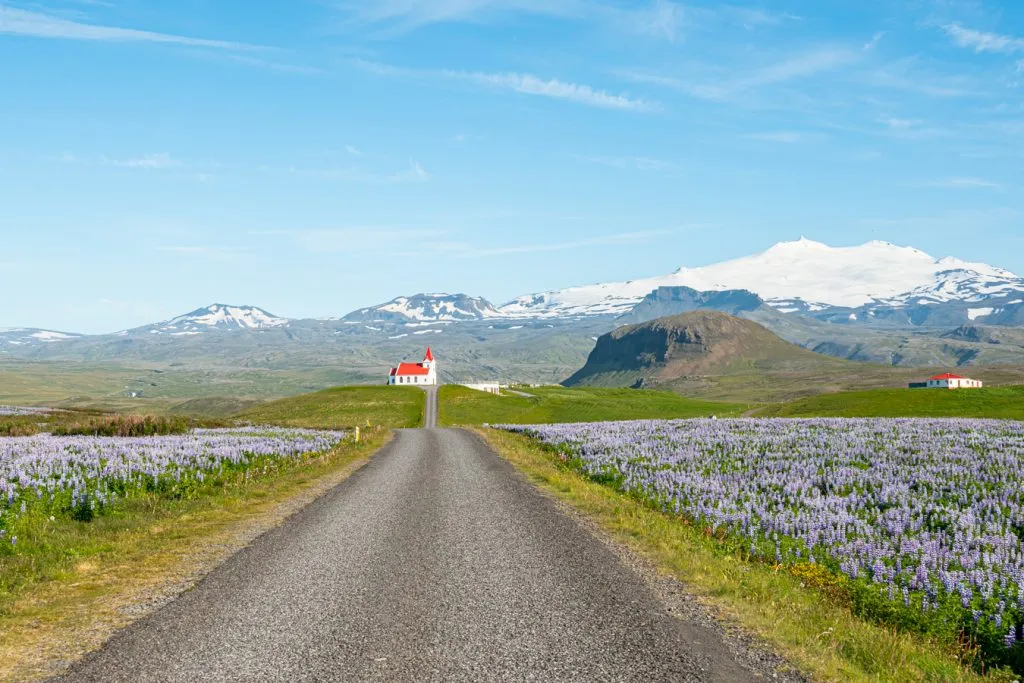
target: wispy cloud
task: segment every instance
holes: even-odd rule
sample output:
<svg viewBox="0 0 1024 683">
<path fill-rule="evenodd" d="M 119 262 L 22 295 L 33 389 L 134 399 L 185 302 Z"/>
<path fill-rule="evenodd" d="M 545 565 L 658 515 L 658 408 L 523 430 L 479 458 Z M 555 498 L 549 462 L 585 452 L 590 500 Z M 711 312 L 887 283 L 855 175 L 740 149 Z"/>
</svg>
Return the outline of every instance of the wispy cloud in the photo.
<svg viewBox="0 0 1024 683">
<path fill-rule="evenodd" d="M 493 73 L 438 69 L 414 69 L 394 66 L 363 60 L 354 60 L 353 64 L 366 72 L 381 76 L 422 80 L 443 80 L 467 83 L 491 89 L 508 91 L 529 95 L 569 101 L 588 106 L 600 108 L 646 112 L 659 110 L 659 104 L 623 94 L 615 94 L 586 85 L 554 79 L 546 79 L 530 74 L 510 73 Z"/>
<path fill-rule="evenodd" d="M 466 258 L 475 258 L 521 254 L 557 252 L 592 247 L 637 244 L 646 244 L 658 238 L 678 233 L 682 229 L 669 229 L 626 232 L 600 236 L 579 240 L 550 243 L 541 243 L 491 247 L 478 247 L 462 244 L 450 245 L 448 251 L 457 257 Z"/>
<path fill-rule="evenodd" d="M 757 141 L 790 144 L 794 144 L 807 141 L 813 137 L 812 135 L 804 132 L 790 131 L 770 131 L 768 132 L 754 133 L 743 136 L 749 139 Z"/>
<path fill-rule="evenodd" d="M 344 148 L 347 153 L 353 156 L 359 157 L 363 156 L 363 152 L 356 147 L 352 145 L 346 145 Z"/>
<path fill-rule="evenodd" d="M 148 154 L 141 157 L 120 160 L 114 159 L 104 159 L 110 164 L 117 167 L 141 169 L 167 169 L 180 167 L 183 165 L 181 161 L 175 159 L 168 153 L 156 153 L 154 154 Z"/>
<path fill-rule="evenodd" d="M 328 73 L 322 69 L 314 67 L 286 63 L 256 58 L 247 55 L 231 54 L 225 54 L 220 57 L 229 62 L 246 66 L 264 69 L 285 74 L 295 74 L 313 76 L 323 75 Z"/>
<path fill-rule="evenodd" d="M 395 183 L 423 183 L 431 180 L 432 176 L 420 163 L 414 160 L 410 160 L 408 168 L 393 172 L 382 172 L 372 171 L 357 167 L 337 168 L 306 168 L 294 166 L 260 166 L 255 169 L 260 172 L 269 174 L 303 176 L 341 182 L 356 182 L 390 184 Z"/>
<path fill-rule="evenodd" d="M 888 33 L 888 31 L 880 31 L 875 33 L 872 37 L 863 47 L 864 50 L 867 51 L 873 50 L 878 47 L 882 40 Z"/>
<path fill-rule="evenodd" d="M 653 36 L 671 41 L 678 39 L 687 19 L 687 11 L 682 5 L 666 0 L 657 0 L 648 7 L 638 10 L 627 17 L 627 23 L 634 32 Z"/>
<path fill-rule="evenodd" d="M 950 189 L 998 189 L 1002 187 L 999 183 L 982 178 L 970 177 L 956 177 L 952 178 L 941 179 L 927 183 L 926 186 Z"/>
<path fill-rule="evenodd" d="M 386 24 L 399 31 L 405 31 L 429 24 L 453 22 L 467 22 L 482 23 L 513 14 L 530 14 L 567 17 L 583 17 L 589 10 L 584 0 L 342 0 L 337 6 L 348 21 L 359 24 Z"/>
<path fill-rule="evenodd" d="M 862 59 L 859 51 L 833 46 L 826 46 L 792 55 L 776 62 L 746 70 L 738 69 L 734 74 L 712 80 L 689 78 L 631 70 L 617 70 L 615 74 L 630 81 L 680 90 L 695 98 L 716 101 L 735 101 L 741 96 L 764 87 L 811 77 L 853 64 Z"/>
<path fill-rule="evenodd" d="M 227 50 L 246 50 L 263 49 L 255 46 L 237 42 L 189 37 L 142 30 L 84 23 L 56 16 L 0 5 L 0 34 L 31 36 L 41 38 L 90 41 L 125 42 L 145 42 L 171 44 Z"/>
<path fill-rule="evenodd" d="M 251 234 L 261 236 L 281 237 L 292 240 L 305 250 L 316 253 L 346 253 L 359 254 L 384 251 L 393 252 L 397 245 L 412 243 L 426 247 L 450 235 L 450 231 L 414 228 L 410 229 L 374 226 L 314 229 L 258 231 Z"/>
<path fill-rule="evenodd" d="M 941 26 L 942 30 L 953 39 L 956 44 L 962 47 L 973 49 L 977 52 L 991 52 L 1009 54 L 1024 52 L 1024 38 L 1014 36 L 976 30 L 965 27 L 958 23 L 951 23 Z"/>
<path fill-rule="evenodd" d="M 462 22 L 467 23 L 490 23 L 521 15 L 532 15 L 595 23 L 620 31 L 672 41 L 679 39 L 690 26 L 723 22 L 751 29 L 762 25 L 777 24 L 797 17 L 784 13 L 772 13 L 760 9 L 728 5 L 720 5 L 713 8 L 699 7 L 672 0 L 651 0 L 631 3 L 590 0 L 343 0 L 337 5 L 346 23 L 358 26 L 380 26 L 384 36 L 401 34 L 430 24 Z"/>
<path fill-rule="evenodd" d="M 880 121 L 891 129 L 898 130 L 907 130 L 918 126 L 922 123 L 919 120 L 893 117 L 885 118 Z"/>
<path fill-rule="evenodd" d="M 233 260 L 251 253 L 251 249 L 247 247 L 194 246 L 190 246 L 174 245 L 175 246 L 162 246 L 157 249 L 163 252 L 215 260 Z"/>
<path fill-rule="evenodd" d="M 400 228 L 366 226 L 330 229 L 263 231 L 252 233 L 256 235 L 283 237 L 294 241 L 301 247 L 313 253 L 337 253 L 358 254 L 383 251 L 401 256 L 412 251 L 403 251 L 403 245 L 415 245 L 415 254 L 421 256 L 426 253 L 455 258 L 479 258 L 534 253 L 556 252 L 591 247 L 642 244 L 688 229 L 692 226 L 673 229 L 624 232 L 571 241 L 494 246 L 483 246 L 453 238 L 453 231 L 427 228 Z"/>
<path fill-rule="evenodd" d="M 654 158 L 633 156 L 629 157 L 617 157 L 582 155 L 571 155 L 572 158 L 585 163 L 631 170 L 664 172 L 673 170 L 677 167 L 670 162 Z"/>
</svg>

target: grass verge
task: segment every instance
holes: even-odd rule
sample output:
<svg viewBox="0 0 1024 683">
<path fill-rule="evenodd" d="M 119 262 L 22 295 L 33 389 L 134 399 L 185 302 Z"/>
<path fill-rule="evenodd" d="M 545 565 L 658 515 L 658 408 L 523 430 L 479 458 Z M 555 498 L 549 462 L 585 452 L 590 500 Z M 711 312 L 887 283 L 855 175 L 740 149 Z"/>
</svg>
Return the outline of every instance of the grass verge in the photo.
<svg viewBox="0 0 1024 683">
<path fill-rule="evenodd" d="M 379 428 L 358 444 L 345 442 L 329 452 L 268 473 L 243 471 L 217 487 L 189 500 L 169 500 L 153 496 L 130 498 L 114 512 L 86 523 L 65 519 L 44 520 L 26 552 L 0 558 L 0 681 L 36 680 L 54 675 L 80 656 L 100 646 L 113 632 L 171 600 L 239 549 L 345 479 L 390 437 Z"/>
<path fill-rule="evenodd" d="M 921 637 L 870 623 L 854 615 L 833 593 L 828 577 L 811 576 L 741 559 L 699 528 L 648 507 L 641 502 L 579 475 L 555 456 L 524 436 L 493 430 L 478 430 L 485 440 L 537 486 L 591 518 L 615 540 L 627 546 L 685 584 L 689 590 L 726 620 L 760 637 L 798 667 L 820 681 L 1014 681 L 1013 674 L 980 675 L 964 665 L 960 653 Z"/>
<path fill-rule="evenodd" d="M 671 392 L 624 389 L 544 387 L 524 389 L 528 396 L 506 393 L 499 396 L 454 385 L 446 385 L 439 389 L 439 420 L 441 425 L 526 424 L 646 419 L 671 419 L 710 416 L 737 416 L 749 406 L 692 399 Z"/>
<path fill-rule="evenodd" d="M 758 412 L 759 417 L 959 417 L 1024 420 L 1024 385 L 965 390 L 911 389 L 891 389 L 819 395 L 783 404 L 766 407 Z"/>
<path fill-rule="evenodd" d="M 347 386 L 274 401 L 237 415 L 236 419 L 250 421 L 257 424 L 320 429 L 349 429 L 370 423 L 388 428 L 419 427 L 423 422 L 426 393 L 417 387 L 366 386 Z"/>
</svg>

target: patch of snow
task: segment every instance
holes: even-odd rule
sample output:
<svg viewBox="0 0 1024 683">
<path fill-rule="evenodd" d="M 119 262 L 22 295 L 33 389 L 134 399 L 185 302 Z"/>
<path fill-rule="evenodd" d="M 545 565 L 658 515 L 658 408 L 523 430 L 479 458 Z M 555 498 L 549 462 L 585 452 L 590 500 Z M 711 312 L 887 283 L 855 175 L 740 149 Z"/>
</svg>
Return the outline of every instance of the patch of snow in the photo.
<svg viewBox="0 0 1024 683">
<path fill-rule="evenodd" d="M 427 330 L 420 330 L 413 333 L 415 335 L 421 335 L 437 333 L 438 334 L 443 333 L 443 330 L 429 329 Z"/>
<path fill-rule="evenodd" d="M 800 311 L 800 308 L 790 307 L 782 307 L 776 308 L 779 312 L 786 313 L 795 313 Z"/>
<path fill-rule="evenodd" d="M 853 321 L 857 321 L 858 319 L 858 317 L 856 313 L 851 313 L 849 316 L 849 320 Z"/>
<path fill-rule="evenodd" d="M 212 328 L 239 329 L 263 329 L 287 326 L 290 321 L 284 318 L 279 318 L 259 308 L 247 306 L 230 306 L 216 304 L 173 319 L 160 324 L 164 330 L 201 327 Z"/>
<path fill-rule="evenodd" d="M 76 336 L 58 332 L 48 331 L 40 331 L 29 336 L 45 343 L 63 341 L 76 338 Z"/>
<path fill-rule="evenodd" d="M 992 314 L 995 309 L 991 308 L 973 308 L 968 310 L 967 314 L 969 319 L 972 321 L 976 320 L 979 318 L 988 316 Z"/>
<path fill-rule="evenodd" d="M 391 336 L 387 338 L 394 340 L 395 339 L 399 339 L 410 336 L 408 335 L 410 334 L 405 333 L 394 336 Z"/>
<path fill-rule="evenodd" d="M 815 301 L 808 307 L 818 311 L 830 306 L 855 308 L 877 302 L 893 305 L 906 303 L 915 298 L 936 301 L 982 301 L 991 296 L 1016 290 L 1024 291 L 1024 279 L 1006 270 L 981 263 L 966 262 L 953 258 L 936 259 L 920 250 L 877 241 L 854 247 L 833 247 L 806 239 L 780 243 L 760 254 L 697 268 L 682 268 L 669 275 L 617 283 L 597 284 L 551 291 L 518 297 L 498 309 L 507 317 L 556 317 L 606 315 L 620 315 L 629 311 L 649 293 L 662 286 L 685 286 L 700 291 L 749 290 L 766 300 Z"/>
<path fill-rule="evenodd" d="M 525 327 L 522 325 L 516 325 L 506 328 L 509 330 L 517 330 L 522 329 Z"/>
<path fill-rule="evenodd" d="M 382 331 L 382 328 L 370 326 L 371 325 L 366 325 L 365 328 L 369 330 L 376 331 Z"/>
</svg>

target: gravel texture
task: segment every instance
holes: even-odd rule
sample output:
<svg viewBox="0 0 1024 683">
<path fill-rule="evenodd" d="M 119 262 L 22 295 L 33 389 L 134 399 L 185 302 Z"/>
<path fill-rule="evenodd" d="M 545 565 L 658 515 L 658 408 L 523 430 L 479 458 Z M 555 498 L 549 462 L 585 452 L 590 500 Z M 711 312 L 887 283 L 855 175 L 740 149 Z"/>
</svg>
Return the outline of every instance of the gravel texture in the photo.
<svg viewBox="0 0 1024 683">
<path fill-rule="evenodd" d="M 58 680 L 73 681 L 291 681 L 304 680 L 433 681 L 740 681 L 773 678 L 772 663 L 745 655 L 716 626 L 686 610 L 669 610 L 647 581 L 608 546 L 535 489 L 473 435 L 459 430 L 404 430 L 381 453 L 342 484 L 228 560 L 195 587 L 155 613 L 124 630 Z"/>
</svg>

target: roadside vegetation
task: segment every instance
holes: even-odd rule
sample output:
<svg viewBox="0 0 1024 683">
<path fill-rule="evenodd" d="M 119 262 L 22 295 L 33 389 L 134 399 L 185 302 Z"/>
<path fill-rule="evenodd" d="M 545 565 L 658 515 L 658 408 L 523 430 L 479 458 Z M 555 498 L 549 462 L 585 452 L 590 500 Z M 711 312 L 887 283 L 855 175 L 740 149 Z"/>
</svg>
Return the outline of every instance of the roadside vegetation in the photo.
<svg viewBox="0 0 1024 683">
<path fill-rule="evenodd" d="M 623 543 L 682 582 L 710 608 L 726 620 L 759 636 L 799 667 L 817 679 L 851 681 L 1012 681 L 1018 678 L 1007 670 L 987 671 L 969 644 L 915 633 L 878 620 L 875 615 L 861 617 L 864 596 L 851 583 L 823 567 L 810 564 L 785 565 L 751 559 L 747 553 L 720 533 L 659 510 L 640 497 L 621 494 L 605 483 L 582 476 L 571 461 L 564 461 L 555 450 L 543 447 L 525 436 L 497 430 L 480 430 L 483 437 L 536 485 L 589 517 L 616 541 Z"/>
<path fill-rule="evenodd" d="M 638 419 L 666 419 L 717 416 L 739 416 L 749 407 L 743 405 L 690 399 L 674 393 L 645 390 L 595 388 L 568 388 L 553 386 L 521 389 L 527 396 L 504 392 L 501 396 L 453 385 L 445 385 L 439 389 L 439 423 L 443 426 L 493 424 L 525 424 L 587 422 Z"/>
<path fill-rule="evenodd" d="M 271 437 L 251 432 L 227 430 L 224 437 L 244 440 L 234 448 L 227 444 L 213 448 L 220 464 L 204 474 L 194 468 L 182 470 L 182 475 L 161 476 L 148 479 L 141 462 L 129 488 L 115 482 L 35 497 L 17 492 L 15 504 L 2 510 L 0 536 L 0 680 L 39 678 L 53 673 L 51 666 L 99 645 L 113 630 L 129 622 L 142 606 L 173 583 L 193 580 L 239 547 L 239 539 L 270 528 L 285 512 L 275 512 L 313 491 L 327 491 L 387 440 L 387 430 L 377 427 L 364 431 L 360 443 L 345 437 L 324 450 L 306 451 L 299 443 L 288 457 L 269 455 L 234 457 L 250 448 L 244 441 Z M 214 462 L 194 448 L 182 448 L 174 457 L 194 457 L 197 462 Z M 325 438 L 309 433 L 304 443 L 323 444 Z M 84 449 L 87 437 L 43 437 L 48 440 L 78 439 Z M 277 433 L 277 440 L 287 440 L 287 433 Z"/>
<path fill-rule="evenodd" d="M 417 387 L 351 386 L 331 389 L 270 402 L 234 416 L 236 420 L 246 421 L 254 424 L 323 429 L 349 429 L 359 426 L 364 428 L 367 424 L 389 428 L 402 428 L 417 427 L 422 424 L 425 406 L 425 393 Z"/>
<path fill-rule="evenodd" d="M 1024 385 L 965 390 L 912 389 L 891 389 L 823 394 L 786 403 L 771 405 L 757 411 L 757 417 L 952 417 L 1006 419 L 1024 420 Z"/>
</svg>

